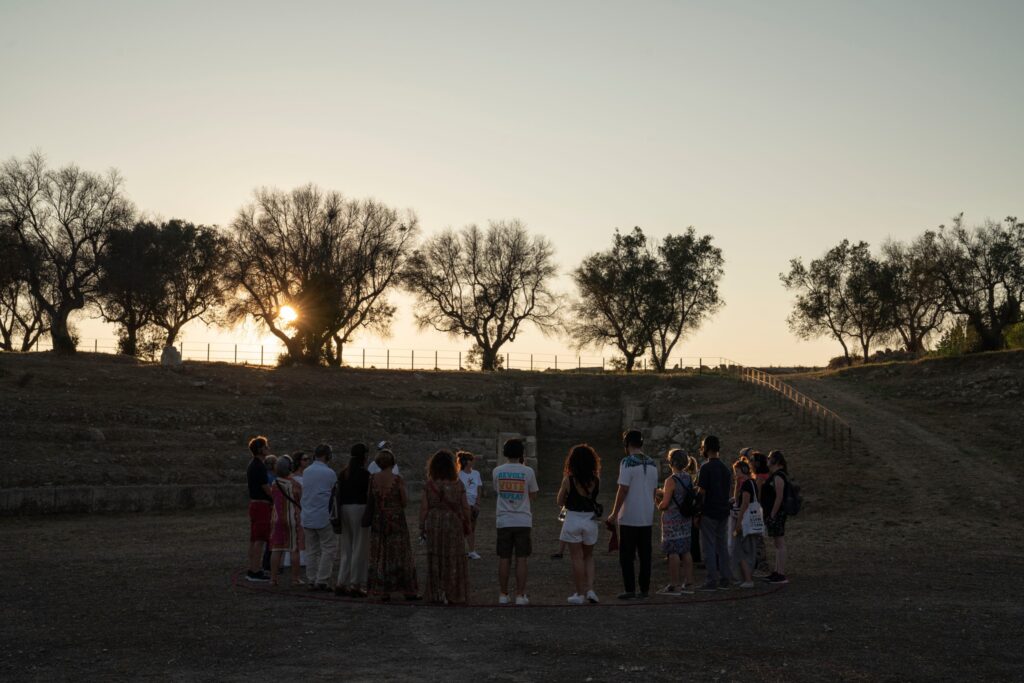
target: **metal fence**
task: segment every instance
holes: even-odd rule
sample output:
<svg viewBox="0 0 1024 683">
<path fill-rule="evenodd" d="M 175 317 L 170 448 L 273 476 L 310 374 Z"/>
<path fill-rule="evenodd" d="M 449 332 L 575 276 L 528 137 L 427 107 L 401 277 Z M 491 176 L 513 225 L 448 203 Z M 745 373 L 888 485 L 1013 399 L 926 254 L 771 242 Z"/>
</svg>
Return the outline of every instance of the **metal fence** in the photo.
<svg viewBox="0 0 1024 683">
<path fill-rule="evenodd" d="M 341 349 L 343 367 L 403 370 L 471 370 L 469 352 L 456 350 L 383 348 L 346 346 Z M 285 349 L 282 344 L 255 344 L 247 343 L 185 341 L 175 344 L 184 361 L 221 362 L 260 366 L 274 366 Z M 620 369 L 620 364 L 614 356 L 587 355 L 567 353 L 536 353 L 512 351 L 500 354 L 501 369 L 523 371 L 605 372 Z M 729 358 L 708 356 L 676 356 L 669 359 L 667 370 L 671 372 L 706 372 L 728 370 L 738 371 L 742 366 Z M 93 338 L 79 340 L 78 351 L 118 354 L 117 340 Z M 638 359 L 633 371 L 644 372 L 654 370 L 648 359 Z M 52 348 L 48 341 L 40 340 L 34 347 L 33 351 L 48 351 Z"/>
<path fill-rule="evenodd" d="M 808 424 L 814 427 L 817 434 L 831 440 L 834 448 L 839 448 L 846 452 L 852 451 L 852 430 L 849 424 L 833 411 L 804 394 L 772 374 L 752 368 L 742 368 L 740 374 L 742 380 L 748 382 L 778 398 L 781 404 L 792 407 L 798 414 L 802 424 Z"/>
</svg>

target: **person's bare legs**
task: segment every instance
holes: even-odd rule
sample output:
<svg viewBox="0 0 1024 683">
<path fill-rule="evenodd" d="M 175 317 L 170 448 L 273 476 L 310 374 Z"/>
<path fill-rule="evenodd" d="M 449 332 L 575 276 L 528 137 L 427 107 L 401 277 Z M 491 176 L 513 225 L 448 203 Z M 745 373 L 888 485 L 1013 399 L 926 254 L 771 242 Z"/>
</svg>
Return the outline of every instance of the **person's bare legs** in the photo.
<svg viewBox="0 0 1024 683">
<path fill-rule="evenodd" d="M 682 556 L 683 580 L 687 586 L 692 586 L 694 582 L 693 573 L 693 562 L 692 555 L 688 552 Z"/>
<path fill-rule="evenodd" d="M 526 596 L 526 589 L 528 570 L 528 558 L 522 558 L 516 557 L 516 568 L 515 570 L 516 576 L 517 596 Z"/>
<path fill-rule="evenodd" d="M 775 558 L 775 572 L 781 575 L 785 575 L 786 551 L 786 547 L 785 538 L 781 536 L 774 538 L 776 551 Z"/>
<path fill-rule="evenodd" d="M 511 558 L 499 558 L 499 580 L 500 590 L 502 595 L 509 595 L 508 587 L 510 572 Z"/>
<path fill-rule="evenodd" d="M 249 555 L 249 570 L 253 573 L 259 573 L 262 568 L 262 561 L 264 545 L 264 541 L 255 541 L 250 544 Z"/>
<path fill-rule="evenodd" d="M 593 591 L 595 576 L 595 567 L 593 553 L 594 546 L 582 544 L 581 549 L 584 563 L 585 587 L 588 592 Z"/>
<path fill-rule="evenodd" d="M 576 595 L 584 596 L 586 592 L 587 573 L 582 543 L 570 543 L 568 544 L 571 561 L 571 566 Z"/>
<path fill-rule="evenodd" d="M 271 585 L 277 585 L 280 568 L 282 561 L 283 552 L 281 551 L 275 550 L 271 552 Z"/>
<path fill-rule="evenodd" d="M 673 587 L 678 588 L 680 584 L 680 578 L 679 574 L 680 564 L 679 555 L 673 553 L 668 555 L 669 582 Z"/>
</svg>

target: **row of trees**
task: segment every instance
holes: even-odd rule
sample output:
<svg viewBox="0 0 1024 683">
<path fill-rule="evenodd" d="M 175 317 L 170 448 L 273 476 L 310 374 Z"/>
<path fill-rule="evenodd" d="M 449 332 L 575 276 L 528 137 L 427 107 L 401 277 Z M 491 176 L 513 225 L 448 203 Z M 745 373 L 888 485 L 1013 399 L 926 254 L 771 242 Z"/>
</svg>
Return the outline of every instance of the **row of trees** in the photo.
<svg viewBox="0 0 1024 683">
<path fill-rule="evenodd" d="M 806 265 L 798 258 L 791 260 L 789 272 L 779 275 L 785 287 L 797 295 L 788 321 L 793 332 L 804 338 L 830 336 L 840 343 L 847 363 L 851 362 L 851 346 L 858 347 L 865 362 L 869 358 L 871 346 L 899 341 L 906 352 L 920 355 L 940 330 L 954 331 L 970 342 L 966 350 L 996 350 L 1007 347 L 1010 330 L 1024 320 L 1024 224 L 1012 216 L 999 223 L 988 221 L 976 226 L 966 226 L 961 213 L 950 225 L 927 231 L 910 242 L 887 241 L 875 255 L 867 243 L 843 241 Z"/>
<path fill-rule="evenodd" d="M 55 352 L 74 353 L 76 341 L 68 320 L 73 312 L 90 307 L 118 327 L 121 351 L 134 356 L 175 341 L 183 326 L 194 319 L 229 326 L 251 318 L 282 341 L 291 362 L 340 365 L 342 348 L 362 329 L 387 336 L 396 310 L 388 295 L 401 288 L 416 296 L 415 323 L 469 340 L 483 370 L 497 368 L 502 346 L 514 340 L 524 324 L 531 323 L 547 333 L 567 333 L 578 347 L 613 345 L 622 353 L 626 371 L 646 354 L 660 371 L 679 342 L 722 306 L 717 287 L 724 268 L 721 251 L 692 228 L 650 246 L 640 227 L 627 234 L 615 233 L 612 247 L 587 258 L 572 274 L 579 296 L 571 303 L 552 289 L 558 270 L 550 242 L 514 220 L 444 231 L 421 241 L 416 215 L 372 200 L 357 200 L 310 185 L 288 191 L 257 189 L 252 202 L 242 207 L 226 231 L 176 220 L 159 223 L 143 220 L 126 196 L 118 173 L 95 174 L 70 166 L 52 171 L 39 153 L 22 160 L 10 159 L 0 169 L 0 328 L 4 349 L 27 349 L 43 334 L 50 334 Z M 289 307 L 298 312 L 297 317 L 281 315 Z"/>
</svg>

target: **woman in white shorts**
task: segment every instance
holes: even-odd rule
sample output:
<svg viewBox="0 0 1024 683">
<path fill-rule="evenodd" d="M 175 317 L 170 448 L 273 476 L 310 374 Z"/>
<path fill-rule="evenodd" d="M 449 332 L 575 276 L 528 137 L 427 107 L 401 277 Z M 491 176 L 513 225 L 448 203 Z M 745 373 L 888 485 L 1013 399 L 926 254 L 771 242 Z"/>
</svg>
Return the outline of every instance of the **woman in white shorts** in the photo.
<svg viewBox="0 0 1024 683">
<path fill-rule="evenodd" d="M 565 462 L 564 475 L 557 497 L 557 503 L 566 509 L 560 540 L 568 544 L 570 552 L 573 579 L 576 591 L 568 600 L 570 604 L 581 605 L 587 602 L 598 603 L 598 597 L 593 589 L 595 572 L 594 567 L 593 549 L 598 537 L 599 521 L 603 512 L 597 498 L 599 491 L 600 459 L 594 448 L 582 443 L 572 448 Z"/>
</svg>

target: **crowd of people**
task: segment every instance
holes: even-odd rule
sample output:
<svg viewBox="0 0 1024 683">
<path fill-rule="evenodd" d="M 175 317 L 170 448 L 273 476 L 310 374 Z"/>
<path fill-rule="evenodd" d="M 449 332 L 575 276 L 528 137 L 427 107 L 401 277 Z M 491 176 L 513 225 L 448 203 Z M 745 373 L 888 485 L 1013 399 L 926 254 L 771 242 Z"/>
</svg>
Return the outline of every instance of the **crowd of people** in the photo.
<svg viewBox="0 0 1024 683">
<path fill-rule="evenodd" d="M 426 595 L 420 591 L 407 515 L 409 493 L 389 443 L 379 442 L 372 462 L 365 443 L 352 446 L 347 464 L 337 473 L 330 465 L 333 449 L 324 443 L 309 454 L 270 455 L 267 437 L 258 436 L 248 442 L 252 457 L 247 472 L 250 526 L 248 581 L 279 584 L 285 567 L 290 569 L 290 583 L 353 598 L 372 596 L 385 601 L 398 594 L 408 601 L 427 599 L 440 604 L 467 604 L 469 597 L 469 561 L 481 559 L 474 540 L 484 486 L 471 452 L 440 450 L 429 458 L 418 513 L 418 539 L 427 552 Z M 665 455 L 672 473 L 661 482 L 657 462 L 643 452 L 642 432 L 632 429 L 623 435 L 624 458 L 620 461 L 612 505 L 606 516 L 601 498 L 601 459 L 593 447 L 580 443 L 568 452 L 556 498 L 562 523 L 558 556 L 568 550 L 574 593 L 566 600 L 573 605 L 596 603 L 594 551 L 603 524 L 609 535 L 609 550 L 618 550 L 623 587 L 619 600 L 644 599 L 651 594 L 654 516 L 660 512 L 660 554 L 667 559 L 668 583 L 656 593 L 677 596 L 704 591 L 754 588 L 756 578 L 777 584 L 787 583 L 785 529 L 794 494 L 783 453 L 743 449 L 730 467 L 722 462 L 718 437 L 705 436 L 697 456 L 675 448 Z M 504 463 L 492 470 L 500 605 L 528 605 L 528 561 L 532 553 L 533 504 L 539 489 L 535 471 L 525 464 L 526 448 L 522 439 L 510 439 L 503 444 Z M 774 549 L 774 569 L 768 572 L 766 534 Z M 693 571 L 702 561 L 707 574 L 698 585 Z"/>
</svg>

